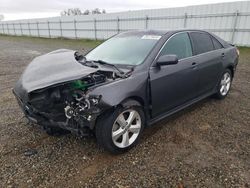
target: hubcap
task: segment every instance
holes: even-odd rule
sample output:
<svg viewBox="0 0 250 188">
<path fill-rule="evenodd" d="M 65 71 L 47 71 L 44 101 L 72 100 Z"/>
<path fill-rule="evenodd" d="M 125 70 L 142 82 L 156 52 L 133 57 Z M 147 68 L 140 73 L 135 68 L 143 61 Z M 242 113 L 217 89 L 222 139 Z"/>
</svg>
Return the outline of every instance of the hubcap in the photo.
<svg viewBox="0 0 250 188">
<path fill-rule="evenodd" d="M 231 82 L 231 77 L 229 73 L 227 71 L 223 76 L 221 80 L 220 88 L 220 92 L 222 96 L 225 96 L 228 92 L 230 88 Z"/>
<path fill-rule="evenodd" d="M 134 110 L 130 109 L 123 112 L 118 116 L 113 125 L 112 132 L 112 138 L 113 142 L 116 146 L 120 148 L 124 148 L 130 146 L 135 141 L 139 134 L 141 129 L 141 118 L 138 112 Z"/>
</svg>

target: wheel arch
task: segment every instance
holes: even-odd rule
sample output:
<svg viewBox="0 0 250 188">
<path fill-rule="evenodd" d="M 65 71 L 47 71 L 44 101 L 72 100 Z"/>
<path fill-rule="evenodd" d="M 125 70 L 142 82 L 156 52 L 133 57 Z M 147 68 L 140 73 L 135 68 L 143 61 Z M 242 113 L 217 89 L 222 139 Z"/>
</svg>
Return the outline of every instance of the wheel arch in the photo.
<svg viewBox="0 0 250 188">
<path fill-rule="evenodd" d="M 140 106 L 144 107 L 145 102 L 144 102 L 143 98 L 142 98 L 138 96 L 132 96 L 128 97 L 122 101 L 121 101 L 120 105 L 124 106 L 133 105 Z"/>
<path fill-rule="evenodd" d="M 230 65 L 225 68 L 228 69 L 231 71 L 232 77 L 233 79 L 234 75 L 234 66 L 232 65 Z"/>
<path fill-rule="evenodd" d="M 150 114 L 146 104 L 144 103 L 147 101 L 143 101 L 145 100 L 141 97 L 137 96 L 131 96 L 127 98 L 122 101 L 119 105 L 121 105 L 123 107 L 134 105 L 136 106 L 140 106 L 144 114 L 145 118 L 145 126 L 149 125 L 148 124 L 148 120 L 150 119 Z"/>
<path fill-rule="evenodd" d="M 131 96 L 129 97 L 128 97 L 124 99 L 117 104 L 116 105 L 112 105 L 112 107 L 110 104 L 109 108 L 105 109 L 97 118 L 97 120 L 102 116 L 108 113 L 113 111 L 117 108 L 122 107 L 134 106 L 138 106 L 142 107 L 142 109 L 146 117 L 147 114 L 145 110 L 145 106 L 144 105 L 145 103 L 142 97 L 136 96 Z"/>
</svg>

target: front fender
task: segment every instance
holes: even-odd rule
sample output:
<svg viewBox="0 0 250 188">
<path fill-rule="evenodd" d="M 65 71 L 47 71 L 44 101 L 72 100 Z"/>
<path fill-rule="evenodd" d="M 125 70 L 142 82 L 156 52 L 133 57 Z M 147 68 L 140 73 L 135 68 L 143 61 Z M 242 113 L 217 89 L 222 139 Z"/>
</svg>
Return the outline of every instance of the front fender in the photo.
<svg viewBox="0 0 250 188">
<path fill-rule="evenodd" d="M 146 72 L 141 72 L 143 73 L 138 73 L 135 75 L 131 75 L 130 77 L 112 82 L 108 84 L 102 85 L 92 90 L 89 94 L 92 95 L 100 95 L 102 96 L 99 105 L 107 108 L 108 107 L 113 107 L 119 105 L 121 102 L 130 97 L 139 97 L 145 102 L 147 98 L 147 87 L 148 81 L 147 83 L 148 77 L 148 73 Z"/>
</svg>

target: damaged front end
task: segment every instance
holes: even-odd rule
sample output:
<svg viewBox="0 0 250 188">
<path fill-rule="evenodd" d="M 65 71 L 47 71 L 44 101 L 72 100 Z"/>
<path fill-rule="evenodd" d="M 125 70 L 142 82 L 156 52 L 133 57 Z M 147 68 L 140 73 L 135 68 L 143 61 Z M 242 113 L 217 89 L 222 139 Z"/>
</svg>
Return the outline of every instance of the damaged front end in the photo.
<svg viewBox="0 0 250 188">
<path fill-rule="evenodd" d="M 71 131 L 80 135 L 85 135 L 94 128 L 96 119 L 105 109 L 105 104 L 100 105 L 102 96 L 100 95 L 91 95 L 91 91 L 95 88 L 104 84 L 110 83 L 119 78 L 115 76 L 114 72 L 110 70 L 105 70 L 95 69 L 81 65 L 73 60 L 73 65 L 70 60 L 67 60 L 63 63 L 66 69 L 72 64 L 71 70 L 66 71 L 61 67 L 54 67 L 55 70 L 49 70 L 47 66 L 43 65 L 40 66 L 36 61 L 31 63 L 24 72 L 14 88 L 13 91 L 26 117 L 31 121 L 45 127 L 57 127 Z M 54 60 L 59 54 L 65 57 L 65 53 L 70 53 L 67 55 L 73 55 L 71 51 L 66 51 L 62 54 L 57 52 L 48 54 L 49 56 L 53 56 Z M 73 75 L 72 73 L 72 69 L 79 69 Z M 62 83 L 57 77 L 62 77 Z M 43 57 L 37 60 L 44 61 Z M 46 79 L 51 76 L 50 80 Z M 53 65 L 49 67 L 53 69 Z M 77 68 L 75 63 L 77 63 Z"/>
<path fill-rule="evenodd" d="M 81 79 L 61 84 L 43 89 L 41 89 L 28 93 L 28 101 L 24 101 L 14 92 L 18 100 L 18 102 L 26 116 L 31 121 L 43 126 L 50 126 L 59 127 L 81 135 L 85 135 L 88 131 L 94 128 L 96 117 L 105 109 L 98 107 L 102 97 L 101 95 L 95 96 L 90 94 L 91 89 L 108 82 L 112 82 L 114 80 L 110 77 L 112 72 L 106 72 L 98 71 L 95 73 L 93 73 Z"/>
</svg>

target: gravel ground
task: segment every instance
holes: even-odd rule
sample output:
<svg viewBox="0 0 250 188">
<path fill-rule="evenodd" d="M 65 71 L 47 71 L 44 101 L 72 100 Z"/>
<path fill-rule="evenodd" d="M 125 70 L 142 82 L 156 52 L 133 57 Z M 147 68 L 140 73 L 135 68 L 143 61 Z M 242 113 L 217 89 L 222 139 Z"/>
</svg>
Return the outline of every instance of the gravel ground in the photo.
<svg viewBox="0 0 250 188">
<path fill-rule="evenodd" d="M 127 153 L 114 156 L 104 151 L 97 146 L 95 138 L 80 138 L 70 134 L 58 137 L 49 136 L 35 125 L 28 123 L 21 112 L 12 94 L 11 89 L 25 67 L 35 56 L 60 48 L 79 49 L 83 48 L 88 49 L 97 44 L 90 41 L 55 40 L 0 36 L 0 142 L 0 187 L 127 187 L 239 187 L 246 188 L 250 186 L 250 49 L 245 48 L 241 49 L 241 58 L 229 97 L 222 101 L 209 98 L 181 112 L 146 129 L 139 145 Z"/>
</svg>

